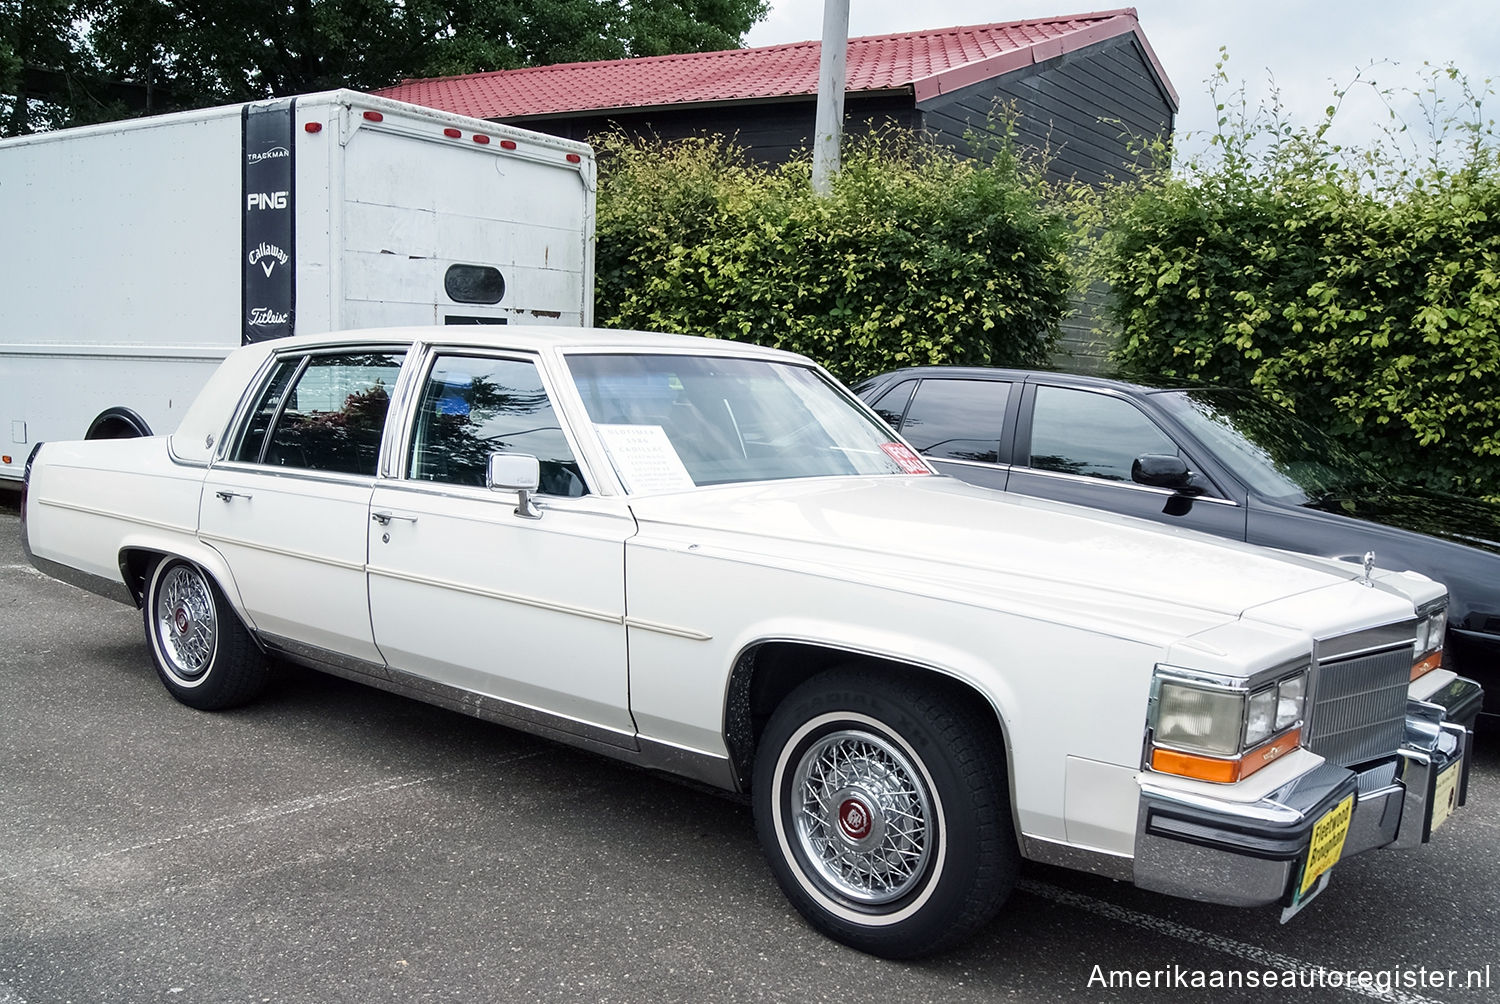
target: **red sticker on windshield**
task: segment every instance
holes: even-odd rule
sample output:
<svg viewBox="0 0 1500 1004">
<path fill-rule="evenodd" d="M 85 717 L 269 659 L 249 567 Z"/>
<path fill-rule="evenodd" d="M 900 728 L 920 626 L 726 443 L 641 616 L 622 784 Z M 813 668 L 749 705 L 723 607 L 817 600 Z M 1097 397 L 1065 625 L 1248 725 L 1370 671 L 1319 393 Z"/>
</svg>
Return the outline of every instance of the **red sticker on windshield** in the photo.
<svg viewBox="0 0 1500 1004">
<path fill-rule="evenodd" d="M 916 453 L 903 444 L 891 442 L 882 444 L 881 449 L 898 464 L 903 473 L 912 474 L 931 474 L 930 470 Z"/>
</svg>

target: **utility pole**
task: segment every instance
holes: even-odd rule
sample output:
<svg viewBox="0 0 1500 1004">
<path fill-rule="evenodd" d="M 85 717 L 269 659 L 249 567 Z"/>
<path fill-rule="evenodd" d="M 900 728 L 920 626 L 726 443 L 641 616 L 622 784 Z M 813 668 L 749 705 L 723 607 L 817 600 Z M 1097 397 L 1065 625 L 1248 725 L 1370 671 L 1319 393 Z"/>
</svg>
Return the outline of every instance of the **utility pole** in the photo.
<svg viewBox="0 0 1500 1004">
<path fill-rule="evenodd" d="M 812 180 L 813 190 L 820 195 L 826 195 L 831 191 L 832 179 L 839 169 L 845 91 L 848 39 L 849 0 L 824 0 L 824 24 L 820 56 L 820 67 L 813 151 Z"/>
</svg>

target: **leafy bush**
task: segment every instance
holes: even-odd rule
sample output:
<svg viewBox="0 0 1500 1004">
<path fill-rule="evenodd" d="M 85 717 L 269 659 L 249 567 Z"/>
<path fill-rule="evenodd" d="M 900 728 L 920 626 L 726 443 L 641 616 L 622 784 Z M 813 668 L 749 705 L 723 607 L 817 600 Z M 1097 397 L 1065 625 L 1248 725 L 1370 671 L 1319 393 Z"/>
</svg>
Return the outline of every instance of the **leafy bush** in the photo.
<svg viewBox="0 0 1500 1004">
<path fill-rule="evenodd" d="M 1111 314 L 1122 330 L 1116 359 L 1125 373 L 1157 379 L 1259 387 L 1399 478 L 1468 494 L 1500 498 L 1500 165 L 1492 132 L 1479 115 L 1480 103 L 1465 85 L 1467 115 L 1445 119 L 1436 133 L 1461 140 L 1456 156 L 1437 149 L 1415 167 L 1391 144 L 1367 150 L 1343 150 L 1325 138 L 1337 107 L 1314 129 L 1292 128 L 1279 113 L 1222 118 L 1211 163 L 1191 162 L 1174 174 L 1162 170 L 1138 184 L 1085 196 L 1095 212 L 1083 217 L 1097 236 L 1091 268 L 1112 285 Z"/>
<path fill-rule="evenodd" d="M 741 151 L 723 139 L 691 139 L 668 144 L 635 142 L 618 136 L 599 138 L 601 176 L 598 212 L 597 315 L 600 324 L 724 337 L 794 350 L 815 358 L 847 381 L 909 364 L 1042 365 L 1066 304 L 1068 231 L 1061 214 L 1041 208 L 1042 182 L 1003 147 L 995 147 L 991 163 L 965 159 L 904 134 L 887 132 L 847 148 L 830 197 L 819 198 L 812 193 L 808 159 L 771 169 L 747 162 Z"/>
</svg>

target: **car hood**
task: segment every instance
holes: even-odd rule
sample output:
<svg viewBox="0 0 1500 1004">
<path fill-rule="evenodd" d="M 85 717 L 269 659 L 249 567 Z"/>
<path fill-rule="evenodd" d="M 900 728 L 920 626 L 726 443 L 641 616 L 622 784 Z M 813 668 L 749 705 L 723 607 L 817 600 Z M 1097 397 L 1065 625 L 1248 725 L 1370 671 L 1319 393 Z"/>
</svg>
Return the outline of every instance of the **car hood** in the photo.
<svg viewBox="0 0 1500 1004">
<path fill-rule="evenodd" d="M 1500 506 L 1410 486 L 1393 487 L 1388 489 L 1359 493 L 1331 494 L 1304 503 L 1304 507 L 1430 536 L 1500 555 Z"/>
<path fill-rule="evenodd" d="M 1242 617 L 1246 611 L 1294 596 L 1352 582 L 1361 572 L 1349 563 L 1265 549 L 1061 503 L 1005 495 L 948 478 L 922 476 L 822 479 L 714 487 L 630 500 L 642 533 L 636 544 L 688 548 L 754 562 L 796 566 L 806 571 L 955 598 L 975 605 L 1019 609 L 1095 627 L 1110 623 L 1118 633 L 1184 636 Z M 1393 609 L 1411 610 L 1409 597 L 1391 597 Z M 1284 620 L 1289 604 L 1278 604 L 1278 618 Z"/>
</svg>

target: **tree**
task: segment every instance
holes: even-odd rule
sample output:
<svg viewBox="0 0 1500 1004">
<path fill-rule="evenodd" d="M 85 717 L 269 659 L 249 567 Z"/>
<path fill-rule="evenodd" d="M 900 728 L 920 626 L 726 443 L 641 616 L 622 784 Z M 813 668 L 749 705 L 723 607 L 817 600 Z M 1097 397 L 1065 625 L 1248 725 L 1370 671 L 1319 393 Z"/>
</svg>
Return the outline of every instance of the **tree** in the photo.
<svg viewBox="0 0 1500 1004">
<path fill-rule="evenodd" d="M 0 0 L 0 135 L 14 135 L 49 128 L 75 120 L 87 120 L 88 96 L 77 87 L 76 77 L 84 64 L 82 42 L 75 25 L 73 0 Z"/>
<path fill-rule="evenodd" d="M 1344 148 L 1327 140 L 1337 102 L 1313 129 L 1291 126 L 1278 105 L 1256 113 L 1224 109 L 1209 155 L 1099 192 L 1079 190 L 1092 274 L 1111 286 L 1111 313 L 1121 332 L 1115 359 L 1125 373 L 1154 381 L 1255 387 L 1290 407 L 1396 478 L 1443 490 L 1500 500 L 1500 140 L 1487 113 L 1488 82 L 1477 88 L 1450 67 L 1434 69 L 1425 98 L 1432 150 L 1407 153 L 1398 130 L 1370 149 Z M 1448 106 L 1439 85 L 1457 87 L 1460 104 Z"/>
<path fill-rule="evenodd" d="M 1044 204 L 1046 187 L 1040 172 L 997 136 L 984 160 L 963 158 L 910 132 L 892 129 L 849 143 L 827 198 L 813 194 L 807 156 L 773 169 L 751 162 L 729 140 L 699 137 L 675 142 L 633 141 L 619 134 L 597 138 L 601 167 L 597 220 L 596 316 L 601 326 L 659 330 L 731 338 L 803 352 L 848 382 L 901 366 L 928 364 L 1035 366 L 1044 364 L 1067 304 L 1069 232 L 1063 215 Z"/>
<path fill-rule="evenodd" d="M 610 59 L 737 47 L 750 27 L 768 12 L 765 0 L 288 0 L 275 4 L 257 0 L 0 0 L 5 26 L 0 42 L 0 120 L 7 135 L 107 116 L 205 106 L 344 87 L 375 89 L 409 77 L 439 76 L 575 61 Z M 28 74 L 43 93 L 25 101 Z M 54 110 L 39 120 L 27 116 L 39 103 Z M 91 102 L 79 101 L 80 82 L 88 79 Z"/>
</svg>

